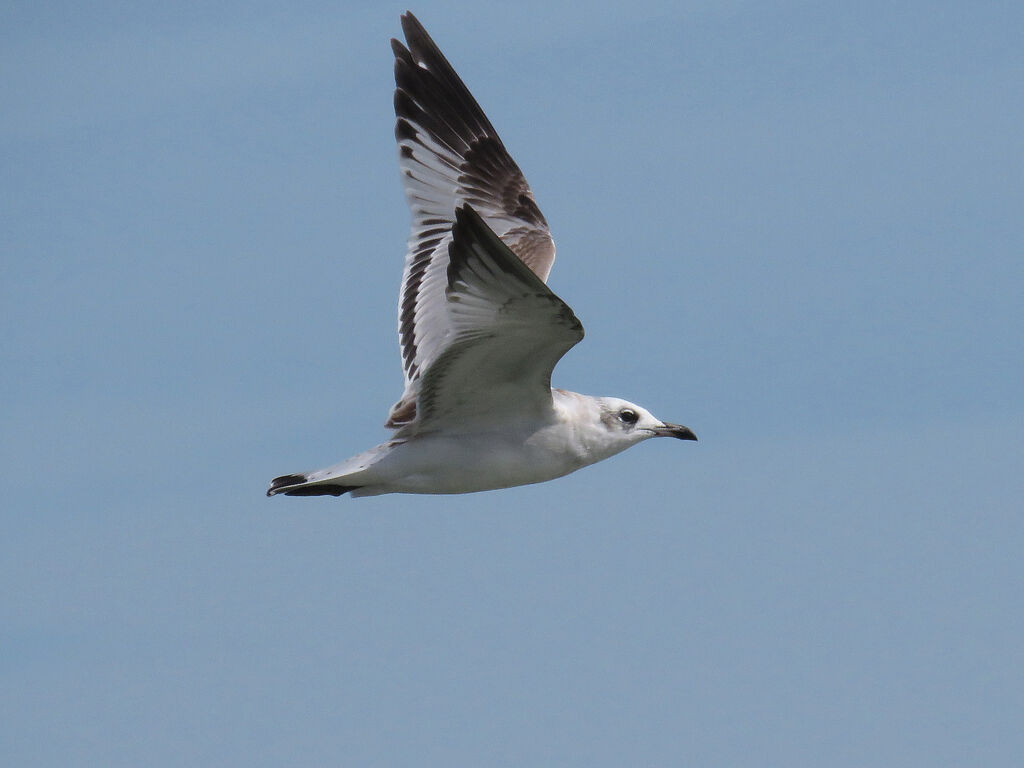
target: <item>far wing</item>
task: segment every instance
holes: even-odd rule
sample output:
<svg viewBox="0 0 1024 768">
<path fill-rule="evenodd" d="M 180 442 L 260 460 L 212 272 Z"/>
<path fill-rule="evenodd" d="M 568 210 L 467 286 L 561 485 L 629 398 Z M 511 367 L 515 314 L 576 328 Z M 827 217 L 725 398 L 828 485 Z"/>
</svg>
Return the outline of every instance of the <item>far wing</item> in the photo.
<svg viewBox="0 0 1024 768">
<path fill-rule="evenodd" d="M 399 301 L 399 333 L 405 384 L 403 400 L 392 409 L 391 426 L 411 420 L 420 374 L 442 351 L 448 331 L 443 304 L 448 261 L 447 247 L 456 207 L 465 203 L 472 205 L 490 228 L 542 281 L 546 280 L 555 256 L 554 244 L 544 218 L 523 175 L 477 102 L 417 19 L 409 12 L 401 20 L 408 47 L 393 39 L 396 87 L 395 95 L 396 129 L 403 182 L 413 217 Z"/>
<path fill-rule="evenodd" d="M 584 336 L 583 327 L 570 308 L 513 253 L 468 204 L 456 210 L 456 221 L 448 248 L 449 260 L 445 297 L 451 322 L 451 335 L 442 353 L 424 371 L 418 397 L 416 421 L 407 428 L 410 434 L 429 432 L 441 423 L 449 431 L 454 425 L 500 423 L 541 414 L 551 408 L 550 378 L 556 362 Z"/>
</svg>

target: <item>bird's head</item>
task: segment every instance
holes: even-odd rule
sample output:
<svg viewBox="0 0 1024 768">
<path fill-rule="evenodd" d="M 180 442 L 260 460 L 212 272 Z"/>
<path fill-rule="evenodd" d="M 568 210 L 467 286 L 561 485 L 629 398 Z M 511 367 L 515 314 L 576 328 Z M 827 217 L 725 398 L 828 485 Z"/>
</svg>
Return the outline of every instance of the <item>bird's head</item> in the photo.
<svg viewBox="0 0 1024 768">
<path fill-rule="evenodd" d="M 692 430 L 687 427 L 662 421 L 642 407 L 618 398 L 605 397 L 597 398 L 598 418 L 604 430 L 617 441 L 621 440 L 631 445 L 653 437 L 673 437 L 679 439 L 696 441 L 697 437 Z"/>
</svg>

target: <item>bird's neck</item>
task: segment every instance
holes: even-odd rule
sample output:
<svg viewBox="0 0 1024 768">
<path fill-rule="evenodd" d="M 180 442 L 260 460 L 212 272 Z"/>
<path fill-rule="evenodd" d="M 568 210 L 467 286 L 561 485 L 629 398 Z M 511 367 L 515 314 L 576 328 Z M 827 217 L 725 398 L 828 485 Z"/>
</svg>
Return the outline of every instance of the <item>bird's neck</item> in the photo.
<svg viewBox="0 0 1024 768">
<path fill-rule="evenodd" d="M 567 444 L 565 448 L 576 454 L 583 465 L 601 460 L 617 453 L 623 449 L 609 444 L 607 430 L 601 425 L 599 408 L 595 398 L 569 391 L 560 389 L 552 391 L 553 403 L 559 420 L 565 427 Z"/>
</svg>

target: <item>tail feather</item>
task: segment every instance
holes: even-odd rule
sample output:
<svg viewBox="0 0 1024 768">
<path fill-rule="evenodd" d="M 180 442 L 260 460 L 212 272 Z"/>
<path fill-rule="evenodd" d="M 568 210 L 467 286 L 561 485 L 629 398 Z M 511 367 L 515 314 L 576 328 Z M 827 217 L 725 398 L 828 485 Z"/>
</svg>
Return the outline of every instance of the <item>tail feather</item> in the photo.
<svg viewBox="0 0 1024 768">
<path fill-rule="evenodd" d="M 327 495 L 338 496 L 360 487 L 356 485 L 344 485 L 336 483 L 309 483 L 307 474 L 293 474 L 278 477 L 273 480 L 267 492 L 267 497 L 279 494 L 290 496 L 312 496 Z"/>
<path fill-rule="evenodd" d="M 330 467 L 311 471 L 280 476 L 273 480 L 267 492 L 268 497 L 280 494 L 292 496 L 342 495 L 351 491 L 359 491 L 353 495 L 375 495 L 381 491 L 375 489 L 381 477 L 371 468 L 378 462 L 390 454 L 392 450 L 404 443 L 403 439 L 393 439 Z"/>
</svg>

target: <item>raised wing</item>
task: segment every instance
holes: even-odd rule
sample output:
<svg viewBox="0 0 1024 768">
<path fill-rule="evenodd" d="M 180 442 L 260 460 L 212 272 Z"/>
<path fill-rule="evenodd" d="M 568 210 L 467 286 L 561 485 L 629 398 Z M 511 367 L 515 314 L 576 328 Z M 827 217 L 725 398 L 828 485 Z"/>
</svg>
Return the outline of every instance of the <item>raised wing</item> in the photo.
<svg viewBox="0 0 1024 768">
<path fill-rule="evenodd" d="M 550 377 L 556 362 L 584 336 L 583 327 L 570 308 L 535 275 L 483 221 L 468 203 L 456 210 L 456 219 L 448 249 L 446 298 L 452 330 L 444 351 L 424 371 L 418 399 L 418 417 L 407 429 L 411 435 L 430 431 L 438 424 L 451 431 L 453 424 L 480 426 L 487 423 L 504 423 L 517 418 L 531 418 L 551 408 Z"/>
<path fill-rule="evenodd" d="M 509 155 L 489 120 L 429 35 L 410 12 L 401 17 L 407 45 L 392 39 L 395 60 L 395 90 L 396 134 L 400 151 L 400 166 L 407 199 L 413 216 L 399 302 L 399 335 L 405 381 L 404 397 L 391 410 L 388 426 L 398 426 L 414 419 L 419 380 L 423 370 L 443 352 L 449 331 L 444 295 L 447 284 L 448 245 L 456 208 L 466 202 L 473 206 L 489 227 L 541 281 L 546 280 L 556 253 L 546 222 L 520 169 Z"/>
</svg>

